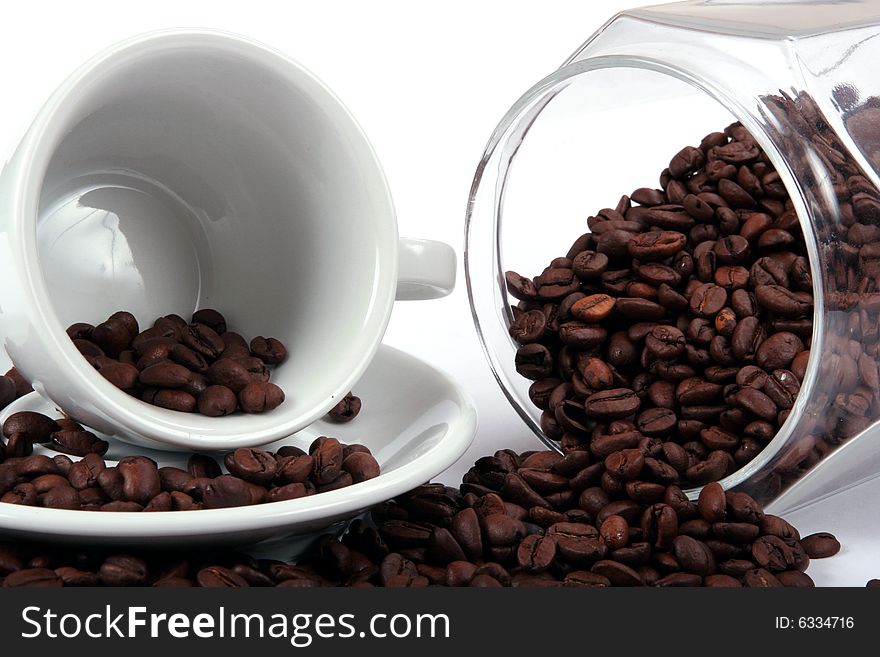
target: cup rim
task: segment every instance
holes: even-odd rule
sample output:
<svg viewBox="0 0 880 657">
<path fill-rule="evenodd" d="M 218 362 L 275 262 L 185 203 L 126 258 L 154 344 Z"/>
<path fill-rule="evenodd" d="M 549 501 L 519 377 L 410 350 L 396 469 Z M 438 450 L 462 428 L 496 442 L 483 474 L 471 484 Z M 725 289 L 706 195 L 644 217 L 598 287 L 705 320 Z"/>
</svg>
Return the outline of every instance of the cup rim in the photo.
<svg viewBox="0 0 880 657">
<path fill-rule="evenodd" d="M 228 449 L 265 444 L 292 434 L 325 414 L 359 379 L 375 355 L 390 318 L 397 282 L 399 233 L 389 185 L 374 148 L 348 108 L 314 73 L 282 52 L 256 40 L 231 32 L 211 29 L 171 28 L 139 34 L 102 50 L 77 68 L 51 95 L 33 121 L 18 151 L 18 183 L 14 189 L 8 229 L 12 251 L 20 253 L 21 302 L 34 329 L 37 344 L 54 364 L 53 385 L 40 382 L 38 390 L 63 385 L 79 393 L 81 403 L 109 420 L 120 430 L 120 439 L 161 448 L 170 446 L 188 449 Z M 69 339 L 52 306 L 41 268 L 36 236 L 39 197 L 44 175 L 55 149 L 51 145 L 62 135 L 87 87 L 143 54 L 181 45 L 198 45 L 243 57 L 258 65 L 291 70 L 326 102 L 333 105 L 347 121 L 346 129 L 375 166 L 376 178 L 383 188 L 376 192 L 386 210 L 388 242 L 384 264 L 377 266 L 370 308 L 364 326 L 373 328 L 361 337 L 368 346 L 351 365 L 345 380 L 336 384 L 322 406 L 296 414 L 294 405 L 282 406 L 264 414 L 244 415 L 248 427 L 232 429 L 222 418 L 212 418 L 193 413 L 183 413 L 146 404 L 113 386 L 89 365 Z"/>
</svg>

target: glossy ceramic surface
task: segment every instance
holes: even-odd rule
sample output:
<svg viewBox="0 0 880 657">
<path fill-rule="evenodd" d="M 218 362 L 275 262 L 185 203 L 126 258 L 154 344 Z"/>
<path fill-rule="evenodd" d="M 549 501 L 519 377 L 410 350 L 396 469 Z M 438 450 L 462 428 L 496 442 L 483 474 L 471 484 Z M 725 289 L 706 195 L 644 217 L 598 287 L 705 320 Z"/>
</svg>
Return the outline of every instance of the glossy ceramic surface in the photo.
<svg viewBox="0 0 880 657">
<path fill-rule="evenodd" d="M 372 505 L 394 497 L 428 481 L 453 464 L 471 444 L 476 430 L 476 410 L 467 395 L 445 374 L 414 357 L 383 345 L 356 388 L 364 403 L 363 411 L 353 422 L 341 425 L 320 420 L 291 437 L 266 447 L 272 450 L 289 443 L 305 448 L 318 436 L 329 435 L 348 443 L 358 442 L 368 446 L 381 464 L 382 474 L 377 478 L 339 490 L 290 501 L 227 509 L 156 513 L 110 513 L 48 509 L 0 504 L 0 533 L 20 539 L 51 540 L 80 544 L 172 546 L 191 545 L 243 545 L 282 537 L 286 558 L 292 557 L 296 546 L 305 544 L 314 534 L 332 530 Z M 163 465 L 185 466 L 189 454 L 133 448 L 114 440 L 106 458 L 109 463 L 131 453 L 145 454 Z M 55 416 L 52 406 L 33 393 L 10 405 L 0 416 L 0 421 L 18 410 L 35 410 Z M 38 451 L 53 453 L 39 446 Z"/>
<path fill-rule="evenodd" d="M 7 351 L 38 392 L 87 425 L 143 446 L 202 449 L 264 444 L 297 431 L 325 413 L 361 376 L 382 339 L 400 278 L 401 298 L 430 298 L 447 294 L 454 286 L 455 256 L 449 245 L 423 240 L 399 240 L 393 204 L 382 170 L 364 134 L 340 101 L 313 74 L 279 53 L 239 36 L 203 31 L 171 31 L 137 37 L 105 51 L 78 69 L 51 97 L 39 114 L 0 179 L 0 331 Z M 270 335 L 284 341 L 291 357 L 272 377 L 287 393 L 285 404 L 268 414 L 213 418 L 183 414 L 143 404 L 112 387 L 83 360 L 63 331 L 73 321 L 99 322 L 120 308 L 133 312 L 144 327 L 170 311 L 188 317 L 196 308 L 222 309 L 234 329 L 247 336 Z"/>
</svg>

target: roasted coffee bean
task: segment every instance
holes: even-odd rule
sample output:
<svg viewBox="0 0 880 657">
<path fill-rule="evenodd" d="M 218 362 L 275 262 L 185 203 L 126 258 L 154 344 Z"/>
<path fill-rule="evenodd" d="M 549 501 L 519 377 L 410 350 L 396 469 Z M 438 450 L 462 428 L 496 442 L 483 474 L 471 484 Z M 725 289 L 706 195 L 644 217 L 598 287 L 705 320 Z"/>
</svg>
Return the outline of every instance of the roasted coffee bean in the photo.
<svg viewBox="0 0 880 657">
<path fill-rule="evenodd" d="M 833 556 L 839 552 L 841 547 L 836 537 L 829 533 L 820 532 L 806 536 L 799 541 L 809 558 L 825 558 Z"/>
<path fill-rule="evenodd" d="M 540 310 L 532 310 L 521 315 L 512 322 L 509 328 L 509 333 L 511 337 L 521 344 L 527 344 L 539 341 L 543 338 L 547 327 L 547 319 L 544 313 Z"/>
<path fill-rule="evenodd" d="M 690 309 L 692 313 L 698 317 L 708 318 L 717 314 L 727 304 L 727 293 L 724 288 L 711 283 L 705 283 L 694 290 L 690 298 Z"/>
<path fill-rule="evenodd" d="M 175 362 L 185 367 L 193 372 L 197 372 L 203 374 L 207 372 L 209 366 L 203 355 L 180 343 L 172 345 L 168 356 Z"/>
<path fill-rule="evenodd" d="M 225 334 L 227 327 L 227 323 L 225 317 L 218 311 L 214 309 L 201 309 L 192 314 L 191 322 L 204 325 L 210 328 L 219 335 Z M 185 329 L 185 322 L 184 325 L 179 327 L 181 330 Z"/>
<path fill-rule="evenodd" d="M 516 359 L 516 370 L 523 376 L 530 379 L 535 380 L 546 378 L 551 375 L 553 364 L 553 360 L 547 347 L 541 344 L 532 343 L 522 346 L 517 350 Z"/>
<path fill-rule="evenodd" d="M 768 371 L 780 369 L 787 369 L 797 355 L 804 350 L 804 345 L 799 337 L 789 332 L 780 332 L 772 335 L 761 343 L 756 351 L 755 360 L 758 365 Z"/>
<path fill-rule="evenodd" d="M 662 360 L 672 360 L 681 355 L 684 351 L 686 342 L 684 334 L 677 328 L 670 326 L 661 325 L 653 328 L 649 334 L 645 337 L 645 347 L 654 358 Z"/>
<path fill-rule="evenodd" d="M 781 539 L 775 536 L 762 536 L 752 544 L 751 551 L 752 556 L 755 562 L 759 567 L 768 569 L 772 572 L 783 571 L 788 569 L 794 565 L 794 556 L 789 546 Z"/>
<path fill-rule="evenodd" d="M 607 294 L 594 294 L 583 298 L 573 304 L 570 311 L 572 316 L 578 320 L 587 323 L 593 323 L 601 321 L 607 318 L 613 312 L 615 305 L 615 299 Z"/>
<path fill-rule="evenodd" d="M 146 386 L 171 389 L 183 387 L 192 381 L 192 372 L 184 366 L 167 361 L 152 365 L 141 371 L 139 375 L 139 382 Z"/>
<path fill-rule="evenodd" d="M 284 400 L 284 393 L 278 386 L 270 382 L 252 382 L 240 391 L 239 396 L 239 403 L 242 410 L 247 413 L 258 413 L 274 409 L 280 405 Z"/>
<path fill-rule="evenodd" d="M 147 565 L 143 559 L 132 555 L 113 555 L 106 559 L 97 572 L 102 584 L 106 586 L 142 586 L 147 583 L 149 571 Z"/>
<path fill-rule="evenodd" d="M 51 588 L 64 586 L 63 580 L 52 570 L 45 568 L 25 568 L 11 573 L 4 578 L 3 587 L 28 587 Z"/>
<path fill-rule="evenodd" d="M 334 438 L 322 437 L 315 440 L 312 444 L 309 451 L 313 461 L 313 477 L 316 484 L 325 484 L 337 478 L 342 471 L 343 451 L 341 444 Z"/>
<path fill-rule="evenodd" d="M 107 380 L 116 387 L 126 391 L 134 389 L 139 379 L 139 371 L 135 366 L 128 364 L 103 356 L 98 356 L 92 362 L 93 367 Z"/>
<path fill-rule="evenodd" d="M 258 336 L 251 340 L 250 345 L 251 354 L 256 357 L 261 359 L 264 363 L 274 365 L 282 363 L 287 357 L 287 349 L 277 338 Z"/>
<path fill-rule="evenodd" d="M 187 326 L 184 330 L 181 339 L 182 343 L 205 357 L 211 359 L 215 359 L 219 357 L 225 349 L 225 345 L 217 332 L 207 325 L 195 322 Z"/>
<path fill-rule="evenodd" d="M 327 414 L 328 419 L 337 422 L 348 422 L 354 419 L 360 412 L 362 405 L 361 399 L 349 392 Z"/>
<path fill-rule="evenodd" d="M 183 412 L 191 412 L 195 410 L 197 406 L 197 400 L 195 396 L 182 390 L 167 389 L 158 390 L 149 397 L 149 403 L 167 409 Z"/>
<path fill-rule="evenodd" d="M 615 306 L 617 313 L 629 319 L 640 321 L 657 321 L 663 318 L 666 313 L 665 308 L 659 304 L 647 299 L 632 297 L 624 297 L 618 299 Z"/>
<path fill-rule="evenodd" d="M 675 155 L 670 162 L 668 171 L 675 178 L 682 178 L 700 168 L 705 162 L 705 157 L 702 150 L 689 146 L 684 148 Z"/>
<path fill-rule="evenodd" d="M 342 469 L 350 474 L 354 483 L 359 483 L 379 476 L 380 472 L 380 466 L 372 454 L 364 452 L 354 452 L 345 457 L 342 463 Z"/>
<path fill-rule="evenodd" d="M 600 560 L 593 564 L 591 571 L 594 575 L 598 575 L 608 580 L 612 586 L 639 586 L 643 585 L 643 581 L 639 573 L 632 568 L 622 563 L 609 560 Z"/>
<path fill-rule="evenodd" d="M 50 447 L 56 451 L 77 456 L 84 456 L 88 454 L 104 455 L 110 446 L 108 442 L 97 438 L 93 433 L 87 431 L 81 430 L 70 429 L 53 432 Z"/>
<path fill-rule="evenodd" d="M 90 341 L 99 347 L 103 353 L 112 358 L 118 357 L 119 353 L 126 349 L 137 334 L 130 331 L 130 323 L 121 318 L 112 319 L 112 318 L 95 326 L 91 333 Z"/>
<path fill-rule="evenodd" d="M 686 572 L 704 576 L 714 574 L 716 567 L 714 555 L 705 543 L 684 535 L 679 535 L 672 542 L 673 553 L 681 568 Z"/>
<path fill-rule="evenodd" d="M 204 390 L 197 398 L 198 409 L 201 414 L 212 417 L 217 417 L 231 414 L 236 410 L 238 403 L 238 399 L 235 393 L 227 387 L 222 385 L 211 385 Z"/>
<path fill-rule="evenodd" d="M 505 275 L 506 285 L 508 292 L 516 298 L 525 301 L 537 298 L 537 287 L 532 280 L 521 276 L 514 271 L 508 271 Z"/>
<path fill-rule="evenodd" d="M 21 411 L 8 416 L 3 425 L 3 435 L 8 438 L 18 433 L 33 443 L 48 443 L 51 439 L 51 434 L 59 429 L 57 423 L 47 416 L 31 411 Z"/>
<path fill-rule="evenodd" d="M 196 580 L 199 586 L 207 588 L 249 588 L 250 584 L 240 575 L 234 571 L 220 566 L 210 566 L 200 570 L 196 576 Z"/>
<path fill-rule="evenodd" d="M 248 342 L 238 332 L 227 331 L 219 335 L 224 345 L 224 349 L 220 357 L 225 359 L 228 358 L 246 358 L 250 357 L 250 350 Z"/>
<path fill-rule="evenodd" d="M 307 481 L 313 469 L 313 458 L 307 454 L 286 456 L 279 456 L 280 452 L 275 456 L 278 462 L 276 476 L 276 481 L 281 484 L 296 483 L 303 483 Z"/>
<path fill-rule="evenodd" d="M 253 382 L 250 374 L 246 368 L 236 360 L 228 359 L 222 359 L 213 363 L 204 374 L 212 385 L 220 385 L 230 389 L 233 393 L 238 394 L 247 386 Z"/>
<path fill-rule="evenodd" d="M 269 452 L 254 448 L 239 448 L 232 452 L 226 453 L 225 464 L 230 474 L 234 475 L 248 482 L 261 485 L 265 485 L 272 481 L 276 476 L 278 464 L 274 456 Z"/>
<path fill-rule="evenodd" d="M 761 306 L 782 317 L 789 318 L 795 318 L 803 316 L 811 310 L 812 304 L 806 301 L 785 287 L 778 285 L 770 284 L 766 285 L 758 285 L 755 289 L 756 299 Z"/>
<path fill-rule="evenodd" d="M 201 492 L 201 497 L 204 508 L 209 509 L 243 506 L 259 503 L 266 493 L 264 488 L 247 482 L 240 478 L 230 475 L 222 475 L 209 480 Z"/>
<path fill-rule="evenodd" d="M 686 238 L 682 233 L 669 231 L 653 231 L 632 236 L 628 244 L 629 253 L 635 258 L 642 261 L 653 261 L 662 260 L 674 255 L 683 249 L 686 244 Z"/>
<path fill-rule="evenodd" d="M 616 388 L 598 392 L 588 397 L 584 403 L 587 415 L 605 420 L 626 417 L 637 411 L 640 405 L 640 400 L 633 390 L 622 388 Z"/>
<path fill-rule="evenodd" d="M 619 480 L 628 481 L 638 477 L 645 463 L 645 458 L 640 449 L 627 449 L 612 453 L 605 459 L 604 464 L 607 472 Z"/>
<path fill-rule="evenodd" d="M 161 484 L 156 463 L 149 458 L 138 456 L 128 456 L 120 460 L 116 468 L 122 478 L 122 491 L 125 499 L 145 506 L 150 500 L 161 492 Z"/>
</svg>

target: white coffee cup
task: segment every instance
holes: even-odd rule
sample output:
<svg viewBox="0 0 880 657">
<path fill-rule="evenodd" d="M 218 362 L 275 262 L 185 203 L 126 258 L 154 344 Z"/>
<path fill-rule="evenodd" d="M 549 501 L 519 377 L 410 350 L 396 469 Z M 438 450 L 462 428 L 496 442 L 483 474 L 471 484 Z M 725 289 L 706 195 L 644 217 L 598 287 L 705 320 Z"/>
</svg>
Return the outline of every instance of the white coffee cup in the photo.
<svg viewBox="0 0 880 657">
<path fill-rule="evenodd" d="M 443 297 L 455 284 L 455 253 L 446 243 L 399 238 L 390 192 L 373 149 L 347 109 L 313 74 L 276 51 L 237 35 L 207 31 L 175 30 L 137 36 L 97 55 L 68 78 L 41 109 L 0 178 L 0 334 L 10 357 L 34 388 L 71 416 L 96 429 L 144 446 L 209 450 L 261 445 L 291 434 L 325 414 L 360 378 L 380 343 L 395 299 Z M 66 335 L 65 327 L 76 321 L 98 323 L 117 310 L 133 311 L 144 329 L 163 314 L 177 313 L 188 319 L 194 309 L 209 307 L 223 311 L 231 327 L 248 337 L 275 336 L 287 345 L 290 358 L 273 372 L 272 380 L 285 390 L 286 402 L 268 413 L 213 418 L 150 406 L 116 389 L 86 362 Z"/>
</svg>

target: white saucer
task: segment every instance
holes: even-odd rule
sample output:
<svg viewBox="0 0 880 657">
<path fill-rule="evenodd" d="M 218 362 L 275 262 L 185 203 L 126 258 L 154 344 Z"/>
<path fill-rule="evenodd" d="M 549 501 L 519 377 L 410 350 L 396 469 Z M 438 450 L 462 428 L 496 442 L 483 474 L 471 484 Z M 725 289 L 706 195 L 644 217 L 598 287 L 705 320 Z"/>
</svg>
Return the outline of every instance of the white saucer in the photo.
<svg viewBox="0 0 880 657">
<path fill-rule="evenodd" d="M 369 447 L 383 468 L 381 476 L 346 488 L 294 500 L 227 509 L 149 513 L 129 513 L 63 510 L 0 504 L 0 540 L 5 537 L 84 544 L 160 546 L 205 545 L 245 545 L 284 536 L 288 552 L 298 542 L 354 516 L 373 505 L 403 493 L 434 478 L 461 457 L 474 438 L 477 422 L 476 409 L 467 394 L 446 374 L 404 352 L 382 345 L 354 391 L 363 401 L 363 409 L 356 419 L 345 425 L 320 420 L 289 438 L 266 446 L 270 451 L 286 444 L 307 448 L 314 438 L 326 434 L 346 443 L 360 443 Z M 109 462 L 128 454 L 145 454 L 163 465 L 185 466 L 189 454 L 145 450 L 108 438 L 112 446 L 105 457 Z M 59 417 L 53 406 L 34 393 L 16 401 L 0 413 L 0 422 L 15 411 L 32 410 Z M 50 450 L 36 445 L 36 453 L 55 454 Z"/>
</svg>

